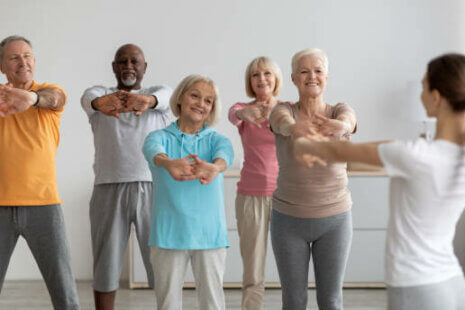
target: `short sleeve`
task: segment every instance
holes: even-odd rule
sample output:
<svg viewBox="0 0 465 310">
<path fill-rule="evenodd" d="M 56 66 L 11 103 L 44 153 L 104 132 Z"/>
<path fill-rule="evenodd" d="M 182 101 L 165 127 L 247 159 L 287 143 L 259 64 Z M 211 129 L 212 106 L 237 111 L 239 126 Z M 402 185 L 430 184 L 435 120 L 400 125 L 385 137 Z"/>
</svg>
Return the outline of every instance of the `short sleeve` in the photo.
<svg viewBox="0 0 465 310">
<path fill-rule="evenodd" d="M 149 166 L 153 166 L 154 165 L 153 160 L 154 157 L 160 154 L 166 154 L 166 150 L 164 141 L 165 141 L 164 137 L 163 130 L 158 130 L 150 133 L 145 139 L 142 151 L 146 159 L 149 164 Z"/>
<path fill-rule="evenodd" d="M 397 177 L 408 178 L 413 175 L 414 175 L 420 164 L 419 158 L 421 153 L 421 143 L 420 139 L 415 141 L 395 141 L 387 143 L 378 144 L 378 153 L 381 161 L 388 175 L 392 177 Z"/>
<path fill-rule="evenodd" d="M 234 154 L 233 150 L 232 145 L 229 139 L 223 135 L 217 133 L 216 132 L 212 140 L 212 156 L 213 160 L 219 158 L 220 158 L 226 161 L 227 167 L 230 167 L 233 162 Z"/>
</svg>

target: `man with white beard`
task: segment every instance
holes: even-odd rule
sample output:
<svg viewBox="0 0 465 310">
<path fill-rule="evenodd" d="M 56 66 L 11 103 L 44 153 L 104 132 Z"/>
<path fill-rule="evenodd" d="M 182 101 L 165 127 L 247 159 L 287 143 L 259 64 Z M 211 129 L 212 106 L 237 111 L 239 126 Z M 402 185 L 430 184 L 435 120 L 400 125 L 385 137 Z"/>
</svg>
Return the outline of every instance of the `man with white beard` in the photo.
<svg viewBox="0 0 465 310">
<path fill-rule="evenodd" d="M 95 154 L 94 170 L 95 174 L 94 188 L 90 204 L 91 233 L 94 263 L 94 279 L 93 284 L 95 305 L 96 309 L 113 309 L 131 224 L 134 224 L 150 286 L 153 287 L 153 272 L 150 260 L 150 250 L 148 244 L 151 223 L 152 179 L 148 166 L 141 151 L 145 137 L 152 131 L 166 127 L 171 121 L 169 102 L 172 90 L 165 86 L 141 87 L 141 83 L 147 67 L 142 50 L 137 45 L 125 44 L 118 49 L 112 64 L 117 82 L 117 87 L 94 86 L 86 90 L 81 99 L 82 106 L 88 116 L 94 136 Z"/>
</svg>

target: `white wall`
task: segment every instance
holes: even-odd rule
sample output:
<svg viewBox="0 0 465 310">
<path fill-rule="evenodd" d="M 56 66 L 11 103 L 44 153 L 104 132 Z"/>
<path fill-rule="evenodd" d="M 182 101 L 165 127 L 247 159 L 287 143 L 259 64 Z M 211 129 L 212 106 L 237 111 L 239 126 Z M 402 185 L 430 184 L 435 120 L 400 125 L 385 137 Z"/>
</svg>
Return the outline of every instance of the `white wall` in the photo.
<svg viewBox="0 0 465 310">
<path fill-rule="evenodd" d="M 413 111 L 420 111 L 420 102 L 414 99 L 412 84 L 419 83 L 428 60 L 441 53 L 451 51 L 465 52 L 464 6 L 460 0 L 443 1 L 423 0 L 283 1 L 279 0 L 195 1 L 57 1 L 1 1 L 0 38 L 17 33 L 32 40 L 37 61 L 36 80 L 58 83 L 68 92 L 68 105 L 63 115 L 61 129 L 61 140 L 57 160 L 59 189 L 62 197 L 75 274 L 78 279 L 91 279 L 92 265 L 88 213 L 88 203 L 93 183 L 93 139 L 87 117 L 81 109 L 79 99 L 84 89 L 94 84 L 115 85 L 110 65 L 115 51 L 121 44 L 132 42 L 142 46 L 149 66 L 144 85 L 163 83 L 174 87 L 187 73 L 200 73 L 210 76 L 218 83 L 224 104 L 223 119 L 217 128 L 232 139 L 237 153 L 234 167 L 238 168 L 242 155 L 239 138 L 235 128 L 226 121 L 227 110 L 234 102 L 246 100 L 243 78 L 245 67 L 252 58 L 266 54 L 277 61 L 283 69 L 285 81 L 280 100 L 296 100 L 296 90 L 290 82 L 290 59 L 295 52 L 305 47 L 320 47 L 327 51 L 330 61 L 330 78 L 325 99 L 331 103 L 343 101 L 352 105 L 358 114 L 359 130 L 354 140 L 358 141 L 391 138 L 407 138 L 416 135 L 416 124 L 409 120 Z M 13 256 L 7 276 L 8 279 L 41 277 L 22 241 Z M 416 104 L 416 108 L 404 108 Z"/>
</svg>

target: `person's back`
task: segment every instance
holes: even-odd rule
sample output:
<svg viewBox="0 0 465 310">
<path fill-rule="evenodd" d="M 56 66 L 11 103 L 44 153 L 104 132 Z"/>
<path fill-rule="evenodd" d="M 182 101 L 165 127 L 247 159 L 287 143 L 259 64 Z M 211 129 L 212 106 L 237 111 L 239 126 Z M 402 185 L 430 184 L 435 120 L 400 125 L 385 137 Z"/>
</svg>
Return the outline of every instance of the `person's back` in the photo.
<svg viewBox="0 0 465 310">
<path fill-rule="evenodd" d="M 390 194 L 390 218 L 388 230 L 386 265 L 386 281 L 389 285 L 400 286 L 421 285 L 441 281 L 461 274 L 461 269 L 453 250 L 452 241 L 454 237 L 456 224 L 465 206 L 465 148 L 444 140 L 435 140 L 429 143 L 423 139 L 413 141 L 388 143 L 380 146 L 380 154 L 388 174 L 392 176 Z"/>
</svg>

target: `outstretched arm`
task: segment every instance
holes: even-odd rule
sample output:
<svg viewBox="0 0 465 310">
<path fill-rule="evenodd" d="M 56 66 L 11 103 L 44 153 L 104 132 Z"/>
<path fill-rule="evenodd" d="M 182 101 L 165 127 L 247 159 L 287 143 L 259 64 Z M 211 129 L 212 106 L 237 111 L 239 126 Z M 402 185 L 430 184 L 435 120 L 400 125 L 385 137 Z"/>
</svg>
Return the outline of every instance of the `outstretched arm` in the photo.
<svg viewBox="0 0 465 310">
<path fill-rule="evenodd" d="M 378 144 L 385 143 L 388 141 L 373 142 L 369 143 L 357 143 L 357 144 L 347 141 L 323 141 L 325 142 L 312 141 L 304 136 L 295 140 L 294 147 L 295 155 L 301 162 L 305 162 L 305 157 L 309 155 L 316 156 L 324 160 L 327 160 L 335 162 L 359 162 L 379 166 L 383 166 L 378 151 Z"/>
<path fill-rule="evenodd" d="M 31 106 L 35 104 L 42 109 L 59 110 L 65 105 L 66 97 L 64 93 L 60 89 L 51 87 L 42 89 L 36 92 L 15 88 L 9 85 L 0 85 L 0 118 L 12 114 L 20 113 L 26 110 Z"/>
<path fill-rule="evenodd" d="M 178 159 L 170 159 L 167 154 L 157 154 L 153 159 L 154 164 L 158 166 L 166 169 L 173 178 L 178 181 L 183 181 L 192 180 L 197 178 L 194 173 L 194 168 L 195 162 L 190 159 L 194 159 L 194 156 L 190 155 L 186 157 Z"/>
</svg>

